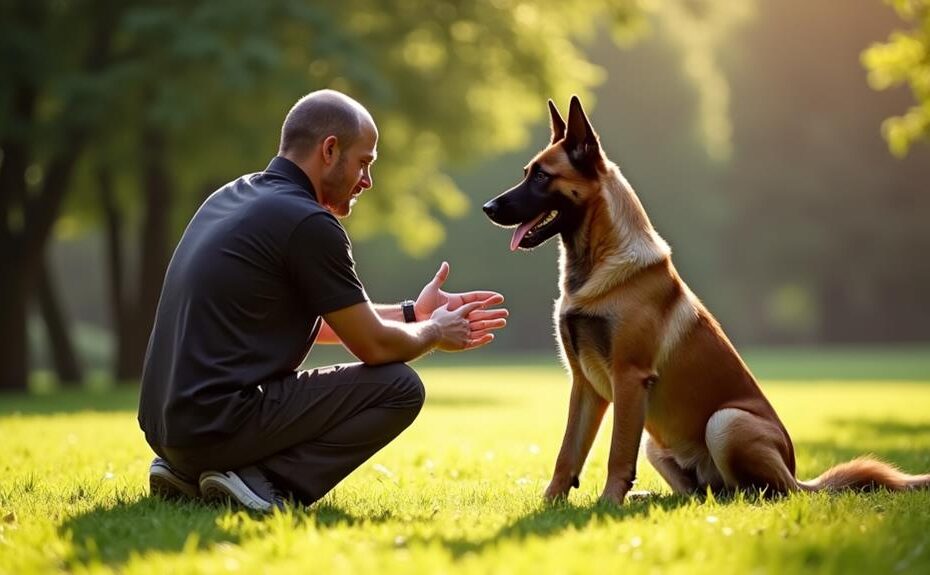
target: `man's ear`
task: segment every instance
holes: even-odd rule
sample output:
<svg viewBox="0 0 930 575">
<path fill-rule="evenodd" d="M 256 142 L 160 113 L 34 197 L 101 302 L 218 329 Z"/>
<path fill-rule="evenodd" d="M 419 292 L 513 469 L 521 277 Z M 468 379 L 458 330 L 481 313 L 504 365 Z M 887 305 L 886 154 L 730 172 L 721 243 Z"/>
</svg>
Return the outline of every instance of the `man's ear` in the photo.
<svg viewBox="0 0 930 575">
<path fill-rule="evenodd" d="M 331 134 L 324 139 L 321 145 L 322 158 L 325 165 L 329 165 L 335 162 L 338 158 L 340 152 L 338 138 Z"/>
<path fill-rule="evenodd" d="M 589 122 L 579 98 L 574 94 L 571 99 L 569 114 L 564 143 L 565 148 L 572 163 L 581 172 L 590 174 L 595 173 L 601 159 L 599 139 Z"/>
<path fill-rule="evenodd" d="M 548 99 L 548 106 L 550 114 L 551 132 L 551 144 L 553 144 L 565 137 L 566 125 L 557 108 L 552 99 Z"/>
</svg>

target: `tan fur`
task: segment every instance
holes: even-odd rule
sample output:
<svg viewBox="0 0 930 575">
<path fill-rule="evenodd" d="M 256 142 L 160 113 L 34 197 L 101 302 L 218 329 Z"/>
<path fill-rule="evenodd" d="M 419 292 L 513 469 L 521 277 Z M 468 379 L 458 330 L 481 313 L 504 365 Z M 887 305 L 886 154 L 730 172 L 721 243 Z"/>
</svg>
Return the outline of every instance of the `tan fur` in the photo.
<svg viewBox="0 0 930 575">
<path fill-rule="evenodd" d="M 647 458 L 676 492 L 756 487 L 774 493 L 804 490 L 858 488 L 880 485 L 894 490 L 930 485 L 930 476 L 911 476 L 877 460 L 865 458 L 835 467 L 809 483 L 796 481 L 794 450 L 788 432 L 715 319 L 686 286 L 671 263 L 669 246 L 655 231 L 638 198 L 617 167 L 601 155 L 596 180 L 577 172 L 560 143 L 554 121 L 554 142 L 532 160 L 555 176 L 548 191 L 562 194 L 584 209 L 584 218 L 570 245 L 561 244 L 561 295 L 556 304 L 555 317 L 562 358 L 573 379 L 566 434 L 546 496 L 564 497 L 577 480 L 605 411 L 613 403 L 614 417 L 605 499 L 621 502 L 633 483 L 642 430 L 648 431 Z M 611 326 L 606 341 L 586 323 L 572 322 L 580 316 Z"/>
</svg>

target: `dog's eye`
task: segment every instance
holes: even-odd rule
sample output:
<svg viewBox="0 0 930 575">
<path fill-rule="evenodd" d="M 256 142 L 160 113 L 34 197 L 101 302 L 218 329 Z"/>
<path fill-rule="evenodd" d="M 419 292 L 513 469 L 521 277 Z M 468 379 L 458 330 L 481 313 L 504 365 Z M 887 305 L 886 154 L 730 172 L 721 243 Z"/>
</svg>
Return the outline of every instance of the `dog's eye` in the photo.
<svg viewBox="0 0 930 575">
<path fill-rule="evenodd" d="M 534 176 L 537 181 L 544 182 L 548 180 L 550 176 L 546 173 L 540 170 L 536 172 L 535 176 Z"/>
</svg>

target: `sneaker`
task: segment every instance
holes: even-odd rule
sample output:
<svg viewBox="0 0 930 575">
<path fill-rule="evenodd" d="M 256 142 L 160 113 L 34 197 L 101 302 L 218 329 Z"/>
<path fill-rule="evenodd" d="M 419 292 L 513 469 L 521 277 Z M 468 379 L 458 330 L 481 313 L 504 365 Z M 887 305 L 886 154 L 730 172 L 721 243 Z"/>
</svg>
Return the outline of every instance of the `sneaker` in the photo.
<svg viewBox="0 0 930 575">
<path fill-rule="evenodd" d="M 197 483 L 172 468 L 166 460 L 156 456 L 150 465 L 149 480 L 151 494 L 166 499 L 196 498 L 200 496 L 200 491 Z"/>
<path fill-rule="evenodd" d="M 271 512 L 275 508 L 284 508 L 284 498 L 274 485 L 258 467 L 251 466 L 234 471 L 219 472 L 215 471 L 208 471 L 201 474 L 200 479 L 200 489 L 204 497 L 209 500 L 230 501 L 238 504 L 248 509 L 265 513 Z"/>
</svg>

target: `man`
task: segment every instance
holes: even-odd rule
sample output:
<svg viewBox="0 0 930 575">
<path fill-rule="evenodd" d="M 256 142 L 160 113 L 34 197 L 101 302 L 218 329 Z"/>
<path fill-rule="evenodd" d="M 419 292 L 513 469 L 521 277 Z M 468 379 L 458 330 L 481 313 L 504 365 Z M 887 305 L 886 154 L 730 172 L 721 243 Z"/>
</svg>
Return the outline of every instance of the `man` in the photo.
<svg viewBox="0 0 930 575">
<path fill-rule="evenodd" d="M 415 372 L 404 364 L 434 349 L 454 351 L 475 349 L 489 343 L 506 322 L 502 295 L 488 291 L 448 294 L 440 289 L 450 270 L 445 262 L 415 301 L 393 306 L 372 306 L 355 272 L 349 240 L 338 219 L 348 216 L 357 198 L 372 186 L 371 165 L 375 161 L 378 133 L 372 117 L 359 103 L 338 92 L 323 90 L 306 95 L 289 111 L 282 129 L 279 153 L 264 172 L 248 175 L 223 186 L 206 200 L 191 220 L 169 264 L 146 356 L 140 396 L 139 423 L 157 456 L 150 468 L 151 492 L 169 497 L 192 496 L 230 500 L 251 509 L 267 511 L 281 505 L 283 491 L 306 505 L 315 501 L 412 423 L 424 402 L 424 386 Z M 297 371 L 315 341 L 342 344 L 363 363 Z"/>
</svg>

